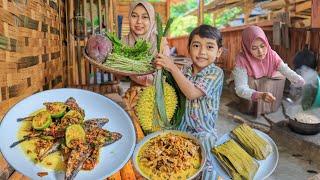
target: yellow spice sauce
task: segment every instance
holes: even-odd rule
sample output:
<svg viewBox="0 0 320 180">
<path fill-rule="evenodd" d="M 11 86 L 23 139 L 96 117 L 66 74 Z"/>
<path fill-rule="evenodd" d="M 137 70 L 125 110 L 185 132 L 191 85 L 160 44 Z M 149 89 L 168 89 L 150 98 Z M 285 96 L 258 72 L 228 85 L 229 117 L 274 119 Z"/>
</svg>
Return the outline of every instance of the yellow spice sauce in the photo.
<svg viewBox="0 0 320 180">
<path fill-rule="evenodd" d="M 43 159 L 41 163 L 35 161 L 37 154 L 36 156 L 35 149 L 35 142 L 39 140 L 40 139 L 35 138 L 28 141 L 25 141 L 19 144 L 19 145 L 24 153 L 27 157 L 29 159 L 36 164 L 37 163 L 45 168 L 56 171 L 64 171 L 65 169 L 65 165 L 61 154 L 59 151 L 51 154 Z M 30 130 L 32 127 L 32 121 L 26 121 L 28 120 L 21 122 L 21 126 L 17 134 L 17 140 L 23 139 L 23 136 L 29 134 Z M 34 115 L 44 110 L 45 109 L 41 109 L 31 114 L 32 115 Z"/>
<path fill-rule="evenodd" d="M 192 165 L 191 168 L 185 170 L 181 170 L 176 173 L 172 174 L 171 175 L 169 179 L 170 180 L 177 180 L 181 179 L 182 180 L 187 179 L 195 174 L 199 169 L 201 165 L 201 155 L 199 152 L 199 156 L 193 158 L 188 161 L 190 161 Z M 138 154 L 137 159 L 138 165 L 144 176 L 151 180 L 163 180 L 164 178 L 154 173 L 151 168 L 150 168 L 140 161 L 142 154 L 144 153 L 150 142 L 146 143 L 141 147 L 141 148 Z"/>
</svg>

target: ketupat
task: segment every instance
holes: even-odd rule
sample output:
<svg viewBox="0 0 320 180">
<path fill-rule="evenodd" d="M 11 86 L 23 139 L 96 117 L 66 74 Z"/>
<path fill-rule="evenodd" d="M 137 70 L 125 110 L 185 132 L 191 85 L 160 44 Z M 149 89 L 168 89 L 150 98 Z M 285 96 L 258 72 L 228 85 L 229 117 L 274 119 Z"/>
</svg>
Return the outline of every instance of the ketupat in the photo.
<svg viewBox="0 0 320 180">
<path fill-rule="evenodd" d="M 220 163 L 232 178 L 232 179 L 237 180 L 247 179 L 249 180 L 253 179 L 259 167 L 258 163 L 245 151 L 233 140 L 232 139 L 218 146 L 213 148 L 212 151 L 215 155 Z"/>
<path fill-rule="evenodd" d="M 250 127 L 246 124 L 242 124 L 237 127 L 231 131 L 232 135 L 235 136 L 236 139 L 250 155 L 259 160 L 263 160 L 267 158 L 268 155 L 272 152 L 272 148 L 270 144 L 263 139 Z"/>
<path fill-rule="evenodd" d="M 155 98 L 155 86 L 150 86 L 146 88 L 140 93 L 138 101 L 136 107 L 135 106 L 136 113 L 139 119 L 139 121 L 142 127 L 145 132 L 153 132 L 160 129 L 160 127 L 154 125 L 153 120 L 154 122 Z M 169 83 L 164 83 L 164 97 L 166 112 L 169 121 L 170 120 L 171 120 L 175 112 L 176 107 L 178 102 L 176 93 L 173 87 L 168 84 Z"/>
</svg>

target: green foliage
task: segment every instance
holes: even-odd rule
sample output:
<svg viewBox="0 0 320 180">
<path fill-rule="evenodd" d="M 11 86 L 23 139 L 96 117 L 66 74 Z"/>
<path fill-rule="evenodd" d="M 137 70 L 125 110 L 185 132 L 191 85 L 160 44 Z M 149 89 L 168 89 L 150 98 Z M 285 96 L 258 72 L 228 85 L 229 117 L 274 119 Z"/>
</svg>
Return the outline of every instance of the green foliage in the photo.
<svg viewBox="0 0 320 180">
<path fill-rule="evenodd" d="M 113 46 L 113 54 L 116 54 L 121 55 L 127 58 L 138 61 L 143 61 L 152 59 L 152 56 L 149 51 L 151 47 L 151 44 L 145 40 L 139 39 L 138 39 L 133 47 L 127 45 L 121 42 L 121 40 L 114 34 L 110 33 L 106 33 L 107 36 L 110 41 L 112 42 Z"/>
<path fill-rule="evenodd" d="M 187 2 L 171 6 L 170 13 L 171 17 L 176 17 L 172 24 L 171 31 L 170 35 L 173 37 L 187 35 L 197 26 L 197 18 L 198 17 L 189 15 L 190 16 L 182 16 L 185 14 L 190 11 L 195 9 L 198 7 L 197 0 L 187 0 Z M 223 26 L 233 19 L 242 12 L 242 8 L 236 7 L 231 9 L 227 9 L 223 12 L 213 19 L 212 14 L 205 14 L 204 17 L 204 24 L 207 24 L 212 25 L 218 28 Z M 213 0 L 206 0 L 205 3 L 212 1 Z"/>
<path fill-rule="evenodd" d="M 177 4 L 178 5 L 171 5 L 170 12 L 170 16 L 173 17 L 177 17 L 181 16 L 187 12 L 194 9 L 198 7 L 198 0 L 186 0 L 185 2 Z M 205 4 L 206 4 L 212 1 L 213 0 L 205 0 Z"/>
<path fill-rule="evenodd" d="M 220 27 L 227 24 L 229 21 L 233 19 L 242 12 L 242 9 L 238 7 L 234 7 L 236 8 L 229 9 L 224 11 L 220 16 L 215 19 L 214 24 L 218 27 Z"/>
</svg>

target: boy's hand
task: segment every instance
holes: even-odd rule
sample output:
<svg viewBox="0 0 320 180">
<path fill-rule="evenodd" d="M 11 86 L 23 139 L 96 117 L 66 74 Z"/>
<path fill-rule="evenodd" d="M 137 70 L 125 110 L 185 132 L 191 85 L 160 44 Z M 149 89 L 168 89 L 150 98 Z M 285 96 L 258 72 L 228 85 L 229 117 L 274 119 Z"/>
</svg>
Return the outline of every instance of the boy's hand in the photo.
<svg viewBox="0 0 320 180">
<path fill-rule="evenodd" d="M 176 67 L 176 66 L 171 58 L 166 56 L 162 54 L 158 54 L 156 59 L 154 63 L 157 69 L 159 69 L 164 68 L 170 72 L 172 72 Z"/>
</svg>

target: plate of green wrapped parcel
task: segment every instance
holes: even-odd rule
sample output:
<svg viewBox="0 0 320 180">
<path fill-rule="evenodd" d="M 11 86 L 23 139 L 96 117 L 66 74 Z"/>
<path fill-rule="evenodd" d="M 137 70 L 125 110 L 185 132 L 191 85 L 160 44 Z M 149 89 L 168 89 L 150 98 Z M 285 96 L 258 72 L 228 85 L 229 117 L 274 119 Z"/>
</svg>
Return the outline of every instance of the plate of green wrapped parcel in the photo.
<svg viewBox="0 0 320 180">
<path fill-rule="evenodd" d="M 218 175 L 224 179 L 239 179 L 260 180 L 265 179 L 271 175 L 275 169 L 278 163 L 279 155 L 277 147 L 273 140 L 266 134 L 261 131 L 252 128 L 246 124 L 241 124 L 235 128 L 230 132 L 223 135 L 216 143 L 215 147 L 212 148 L 212 153 L 214 154 L 215 158 L 213 163 Z"/>
</svg>

